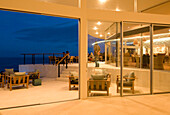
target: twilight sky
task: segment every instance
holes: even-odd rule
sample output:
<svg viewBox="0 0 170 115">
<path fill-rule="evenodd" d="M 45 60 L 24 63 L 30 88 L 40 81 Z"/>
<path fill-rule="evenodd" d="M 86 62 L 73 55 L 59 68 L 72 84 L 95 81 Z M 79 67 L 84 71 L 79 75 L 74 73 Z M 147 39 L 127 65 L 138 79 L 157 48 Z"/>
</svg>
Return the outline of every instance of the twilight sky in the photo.
<svg viewBox="0 0 170 115">
<path fill-rule="evenodd" d="M 72 55 L 78 55 L 78 20 L 74 19 L 63 18 L 48 16 L 39 15 L 14 12 L 6 11 L 0 11 L 0 53 L 0 57 L 16 57 L 20 56 L 21 53 L 61 53 L 68 50 L 71 54 Z"/>
</svg>

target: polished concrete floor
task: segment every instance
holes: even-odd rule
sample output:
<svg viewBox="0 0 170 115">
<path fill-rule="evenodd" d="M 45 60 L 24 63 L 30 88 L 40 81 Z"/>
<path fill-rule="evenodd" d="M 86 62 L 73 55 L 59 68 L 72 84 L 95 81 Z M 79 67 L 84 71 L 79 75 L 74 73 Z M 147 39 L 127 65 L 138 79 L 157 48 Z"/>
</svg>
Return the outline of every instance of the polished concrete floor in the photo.
<svg viewBox="0 0 170 115">
<path fill-rule="evenodd" d="M 27 107 L 17 108 L 5 110 L 0 110 L 0 115 L 170 115 L 170 94 L 160 94 L 158 95 L 149 95 L 135 96 L 117 97 L 105 98 L 103 97 L 91 98 L 84 100 L 78 100 L 63 102 L 50 104 L 42 105 Z"/>
<path fill-rule="evenodd" d="M 16 106 L 20 106 L 33 104 L 46 103 L 60 101 L 70 100 L 77 99 L 79 98 L 78 93 L 78 91 L 75 87 L 74 90 L 69 91 L 69 83 L 65 81 L 59 81 L 55 79 L 57 78 L 43 78 L 42 81 L 42 85 L 40 86 L 34 86 L 31 84 L 30 83 L 28 89 L 23 87 L 24 86 L 18 87 L 13 87 L 13 89 L 11 92 L 7 87 L 7 86 L 4 88 L 0 88 L 0 108 L 3 108 Z"/>
</svg>

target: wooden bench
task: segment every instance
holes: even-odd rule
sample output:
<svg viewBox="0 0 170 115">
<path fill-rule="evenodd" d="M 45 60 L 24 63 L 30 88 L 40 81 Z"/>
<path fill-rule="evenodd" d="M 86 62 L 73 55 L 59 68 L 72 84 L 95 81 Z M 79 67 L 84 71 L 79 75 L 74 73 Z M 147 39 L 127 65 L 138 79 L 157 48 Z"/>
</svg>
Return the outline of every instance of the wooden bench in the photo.
<svg viewBox="0 0 170 115">
<path fill-rule="evenodd" d="M 90 78 L 87 82 L 87 86 L 88 90 L 87 94 L 89 97 L 89 93 L 91 93 L 91 91 L 107 91 L 107 96 L 109 96 L 109 90 L 111 82 L 111 74 L 108 74 L 107 79 L 105 80 L 90 80 Z"/>
<path fill-rule="evenodd" d="M 12 86 L 24 85 L 23 86 L 23 88 L 26 84 L 26 88 L 28 88 L 29 80 L 29 75 L 26 75 L 22 76 L 7 76 L 7 81 L 8 89 L 9 87 L 11 92 L 12 90 Z"/>
</svg>

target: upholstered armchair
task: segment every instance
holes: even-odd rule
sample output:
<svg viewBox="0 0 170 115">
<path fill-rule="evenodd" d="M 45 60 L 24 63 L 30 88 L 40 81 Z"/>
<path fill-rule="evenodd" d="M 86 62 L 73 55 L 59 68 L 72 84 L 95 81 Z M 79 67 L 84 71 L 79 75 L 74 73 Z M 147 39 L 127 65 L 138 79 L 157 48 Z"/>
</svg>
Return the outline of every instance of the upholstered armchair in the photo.
<svg viewBox="0 0 170 115">
<path fill-rule="evenodd" d="M 7 75 L 7 83 L 8 89 L 9 87 L 11 92 L 12 90 L 12 86 L 16 86 L 23 85 L 24 88 L 25 84 L 28 89 L 29 79 L 29 75 L 25 75 L 27 74 L 24 72 L 15 72 L 14 75 L 9 75 L 11 76 Z"/>
<path fill-rule="evenodd" d="M 14 69 L 12 68 L 10 69 L 5 69 L 5 75 L 10 75 L 8 76 L 14 75 Z"/>
<path fill-rule="evenodd" d="M 29 78 L 29 80 L 40 79 L 40 73 L 38 69 L 36 69 L 36 70 L 32 72 L 28 72 Z"/>
<path fill-rule="evenodd" d="M 74 86 L 78 86 L 78 75 L 79 77 L 78 72 L 70 72 L 69 81 L 69 90 L 71 90 L 71 86 L 76 87 Z"/>
<path fill-rule="evenodd" d="M 92 90 L 93 91 L 105 91 L 107 92 L 107 96 L 109 96 L 109 90 L 111 82 L 111 74 L 110 74 L 103 69 L 93 69 L 92 72 L 91 76 L 87 82 L 88 93 L 88 97 Z"/>
<path fill-rule="evenodd" d="M 134 93 L 134 82 L 136 78 L 135 74 L 133 73 L 135 72 L 131 72 L 131 73 L 124 76 L 123 77 L 123 88 L 126 87 L 124 88 L 129 88 L 133 91 L 131 92 Z M 121 83 L 120 80 L 121 82 L 120 75 L 117 75 L 117 81 L 116 79 L 117 89 L 117 94 L 119 91 L 119 87 L 121 87 Z"/>
<path fill-rule="evenodd" d="M 5 69 L 5 72 L 3 72 L 4 76 L 5 84 L 7 81 L 7 76 L 15 76 L 14 73 L 14 69 L 12 68 L 10 69 Z"/>
</svg>

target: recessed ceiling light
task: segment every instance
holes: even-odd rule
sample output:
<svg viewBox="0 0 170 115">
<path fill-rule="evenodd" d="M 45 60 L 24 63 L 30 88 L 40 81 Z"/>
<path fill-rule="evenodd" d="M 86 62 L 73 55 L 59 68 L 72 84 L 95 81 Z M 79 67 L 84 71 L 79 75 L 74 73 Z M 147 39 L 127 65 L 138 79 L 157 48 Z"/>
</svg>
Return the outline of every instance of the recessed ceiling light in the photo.
<svg viewBox="0 0 170 115">
<path fill-rule="evenodd" d="M 129 26 L 128 28 L 130 28 Z"/>
<path fill-rule="evenodd" d="M 170 32 L 170 28 L 168 31 Z"/>
<path fill-rule="evenodd" d="M 103 24 L 99 21 L 98 20 L 97 25 L 100 25 Z"/>
<path fill-rule="evenodd" d="M 96 26 L 92 29 L 97 30 L 98 28 Z"/>
<path fill-rule="evenodd" d="M 120 9 L 118 8 L 116 8 L 116 11 L 120 11 Z"/>
<path fill-rule="evenodd" d="M 100 33 L 100 37 L 103 37 L 102 33 L 101 35 Z"/>
<path fill-rule="evenodd" d="M 99 34 L 97 31 L 95 34 Z"/>
<path fill-rule="evenodd" d="M 98 0 L 102 3 L 106 2 L 106 0 Z"/>
<path fill-rule="evenodd" d="M 106 34 L 110 34 L 110 32 L 109 32 Z"/>
</svg>

